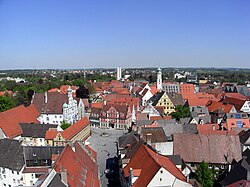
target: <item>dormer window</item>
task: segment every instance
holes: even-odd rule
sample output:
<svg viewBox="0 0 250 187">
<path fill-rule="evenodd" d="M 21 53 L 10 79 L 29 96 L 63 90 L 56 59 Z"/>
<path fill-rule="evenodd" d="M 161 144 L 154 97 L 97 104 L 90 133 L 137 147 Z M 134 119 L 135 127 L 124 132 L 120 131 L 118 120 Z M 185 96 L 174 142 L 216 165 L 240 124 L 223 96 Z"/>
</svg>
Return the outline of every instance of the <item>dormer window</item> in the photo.
<svg viewBox="0 0 250 187">
<path fill-rule="evenodd" d="M 34 158 L 36 155 L 37 157 L 36 153 L 33 153 Z"/>
</svg>

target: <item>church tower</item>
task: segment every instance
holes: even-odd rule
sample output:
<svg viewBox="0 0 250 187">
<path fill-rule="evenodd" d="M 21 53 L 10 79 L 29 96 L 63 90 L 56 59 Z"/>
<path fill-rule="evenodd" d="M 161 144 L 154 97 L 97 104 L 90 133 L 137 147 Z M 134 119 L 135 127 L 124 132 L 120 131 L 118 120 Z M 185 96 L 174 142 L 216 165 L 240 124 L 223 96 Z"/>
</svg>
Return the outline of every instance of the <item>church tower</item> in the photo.
<svg viewBox="0 0 250 187">
<path fill-rule="evenodd" d="M 162 72 L 160 68 L 158 68 L 157 71 L 157 88 L 158 90 L 162 90 Z"/>
</svg>

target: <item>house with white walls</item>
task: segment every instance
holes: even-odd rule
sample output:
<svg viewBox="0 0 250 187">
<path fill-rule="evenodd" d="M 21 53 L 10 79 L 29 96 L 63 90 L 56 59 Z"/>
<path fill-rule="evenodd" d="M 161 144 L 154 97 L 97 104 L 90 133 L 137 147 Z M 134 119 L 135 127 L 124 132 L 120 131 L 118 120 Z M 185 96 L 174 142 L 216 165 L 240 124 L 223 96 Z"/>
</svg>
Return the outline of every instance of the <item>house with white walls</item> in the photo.
<svg viewBox="0 0 250 187">
<path fill-rule="evenodd" d="M 126 186 L 138 187 L 147 186 L 153 187 L 154 186 L 165 186 L 186 187 L 191 187 L 192 185 L 188 182 L 186 178 L 178 168 L 173 164 L 169 158 L 159 154 L 154 151 L 149 147 L 143 144 L 142 143 L 138 150 L 130 160 L 123 170 L 124 176 L 123 185 Z"/>
</svg>

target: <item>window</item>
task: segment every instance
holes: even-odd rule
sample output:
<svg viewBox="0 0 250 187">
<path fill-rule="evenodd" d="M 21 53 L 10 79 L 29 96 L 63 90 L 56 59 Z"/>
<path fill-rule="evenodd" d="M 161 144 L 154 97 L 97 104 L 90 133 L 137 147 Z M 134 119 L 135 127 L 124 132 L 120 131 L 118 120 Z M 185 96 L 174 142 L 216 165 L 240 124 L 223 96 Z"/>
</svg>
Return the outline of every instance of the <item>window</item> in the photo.
<svg viewBox="0 0 250 187">
<path fill-rule="evenodd" d="M 160 178 L 160 181 L 162 181 L 162 178 Z"/>
<path fill-rule="evenodd" d="M 161 170 L 160 172 L 162 175 L 163 171 L 163 170 Z"/>
<path fill-rule="evenodd" d="M 12 174 L 14 174 L 14 171 L 12 169 Z"/>
<path fill-rule="evenodd" d="M 14 178 L 13 181 L 14 185 L 16 181 Z"/>
<path fill-rule="evenodd" d="M 46 120 L 49 121 L 49 117 L 47 117 Z"/>
</svg>

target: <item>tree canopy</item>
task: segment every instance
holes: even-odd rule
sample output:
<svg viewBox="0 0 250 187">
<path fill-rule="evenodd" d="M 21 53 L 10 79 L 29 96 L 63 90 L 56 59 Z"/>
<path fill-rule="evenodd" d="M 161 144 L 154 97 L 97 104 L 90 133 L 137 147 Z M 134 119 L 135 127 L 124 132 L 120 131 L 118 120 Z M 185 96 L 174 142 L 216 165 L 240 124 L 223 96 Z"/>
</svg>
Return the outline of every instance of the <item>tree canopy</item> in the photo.
<svg viewBox="0 0 250 187">
<path fill-rule="evenodd" d="M 208 164 L 204 162 L 201 162 L 198 166 L 196 171 L 195 173 L 195 177 L 198 182 L 204 187 L 212 187 L 214 183 L 214 175 L 212 169 L 210 169 Z"/>
<path fill-rule="evenodd" d="M 5 96 L 0 96 L 0 112 L 2 112 L 12 108 L 15 106 L 15 102 L 10 98 Z"/>
<path fill-rule="evenodd" d="M 175 110 L 176 111 L 171 113 L 172 118 L 177 120 L 178 122 L 180 119 L 181 118 L 190 117 L 190 111 L 189 107 L 184 107 L 180 105 L 176 106 Z"/>
</svg>

